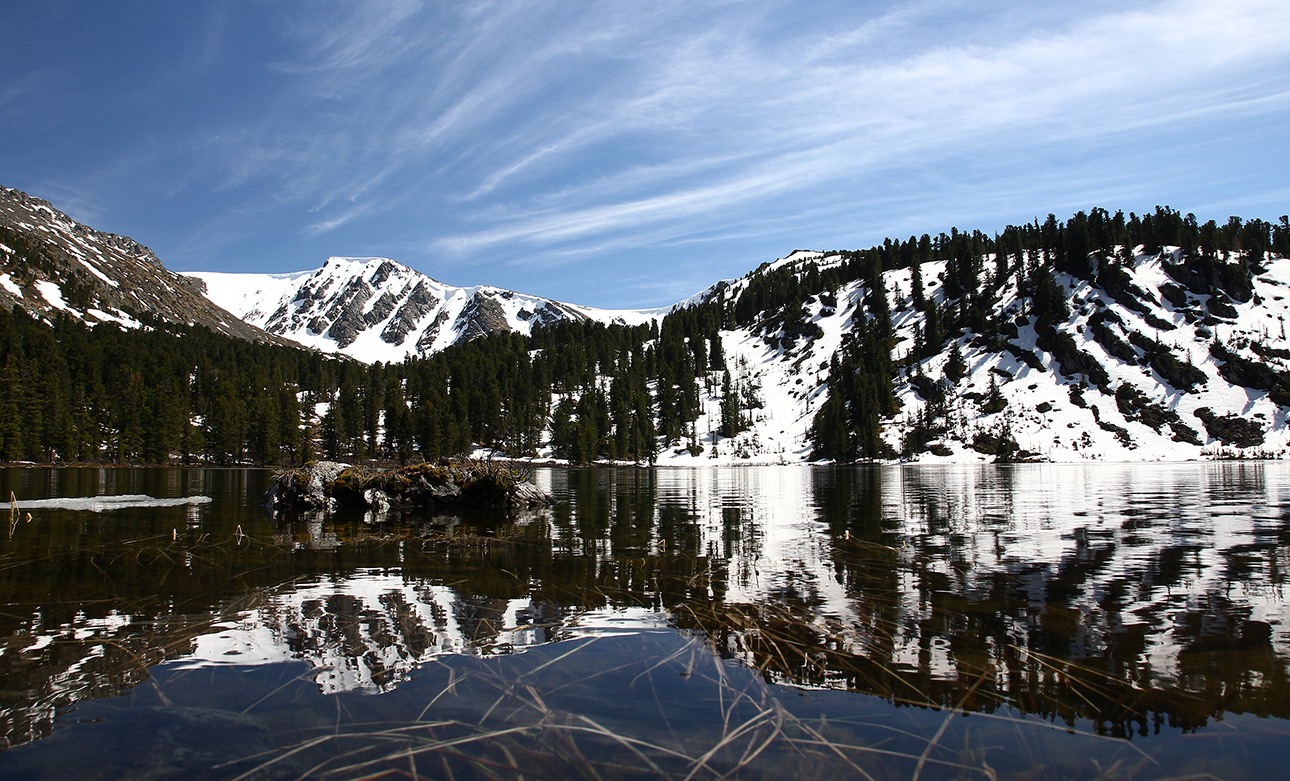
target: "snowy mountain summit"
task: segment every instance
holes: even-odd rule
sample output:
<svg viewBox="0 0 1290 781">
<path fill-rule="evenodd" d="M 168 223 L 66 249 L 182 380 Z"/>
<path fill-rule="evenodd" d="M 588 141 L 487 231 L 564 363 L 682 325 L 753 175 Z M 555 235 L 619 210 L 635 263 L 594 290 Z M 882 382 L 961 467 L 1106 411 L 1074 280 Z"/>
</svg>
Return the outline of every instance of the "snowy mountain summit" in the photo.
<svg viewBox="0 0 1290 781">
<path fill-rule="evenodd" d="M 266 331 L 318 350 L 344 354 L 365 362 L 397 362 L 406 358 L 432 354 L 456 343 L 507 330 L 527 335 L 533 328 L 565 320 L 634 324 L 664 315 L 666 311 L 604 310 L 569 304 L 490 286 L 458 287 L 447 285 L 393 260 L 376 257 L 331 257 L 317 270 L 275 275 L 213 272 L 190 272 L 185 275 L 204 284 L 206 294 L 213 302 Z"/>
</svg>

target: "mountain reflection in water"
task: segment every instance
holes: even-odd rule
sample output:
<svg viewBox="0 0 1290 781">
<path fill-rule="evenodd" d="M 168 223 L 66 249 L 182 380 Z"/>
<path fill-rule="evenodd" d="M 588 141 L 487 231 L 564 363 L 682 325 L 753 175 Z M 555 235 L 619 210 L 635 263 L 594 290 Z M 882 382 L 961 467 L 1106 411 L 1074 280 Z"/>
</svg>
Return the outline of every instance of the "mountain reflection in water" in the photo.
<svg viewBox="0 0 1290 781">
<path fill-rule="evenodd" d="M 303 516 L 269 519 L 255 508 L 269 473 L 251 470 L 6 470 L 1 488 L 23 500 L 118 494 L 173 498 L 209 494 L 211 503 L 123 508 L 107 513 L 49 507 L 13 529 L 0 560 L 4 741 L 37 750 L 65 707 L 78 701 L 122 696 L 141 684 L 196 670 L 291 665 L 320 694 L 393 692 L 425 675 L 428 662 L 466 656 L 491 659 L 560 640 L 680 629 L 773 684 L 860 693 L 893 703 L 983 714 L 1027 714 L 1096 735 L 1134 738 L 1203 730 L 1241 715 L 1258 716 L 1288 749 L 1290 634 L 1284 604 L 1290 557 L 1290 469 L 1275 463 L 1218 463 L 1177 465 L 829 467 L 537 470 L 533 478 L 561 500 L 554 508 L 511 524 L 483 518 Z M 608 702 L 621 693 L 595 690 L 587 697 Z"/>
</svg>

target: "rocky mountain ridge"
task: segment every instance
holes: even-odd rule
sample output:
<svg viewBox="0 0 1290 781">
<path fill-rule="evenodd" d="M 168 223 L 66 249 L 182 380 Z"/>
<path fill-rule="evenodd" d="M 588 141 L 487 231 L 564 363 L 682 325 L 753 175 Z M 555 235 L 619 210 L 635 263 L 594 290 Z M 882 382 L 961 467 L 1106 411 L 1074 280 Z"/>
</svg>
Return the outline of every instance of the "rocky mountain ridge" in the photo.
<svg viewBox="0 0 1290 781">
<path fill-rule="evenodd" d="M 453 344 L 501 332 L 531 333 L 532 329 L 557 322 L 591 320 L 607 323 L 637 324 L 662 316 L 668 311 L 604 310 L 570 304 L 490 286 L 456 287 L 439 281 L 388 258 L 331 257 L 318 270 L 276 275 L 213 272 L 192 272 L 185 275 L 201 284 L 209 299 L 268 332 L 321 351 L 343 354 L 365 362 L 397 362 L 406 358 L 432 354 Z"/>
<path fill-rule="evenodd" d="M 127 237 L 96 230 L 75 221 L 45 201 L 14 189 L 0 186 L 0 305 L 8 309 L 18 306 L 34 316 L 50 321 L 64 315 L 91 325 L 110 322 L 123 327 L 137 327 L 147 318 L 187 325 L 202 325 L 216 332 L 248 340 L 286 343 L 224 310 L 203 295 L 199 284 L 167 269 L 150 249 Z"/>
</svg>

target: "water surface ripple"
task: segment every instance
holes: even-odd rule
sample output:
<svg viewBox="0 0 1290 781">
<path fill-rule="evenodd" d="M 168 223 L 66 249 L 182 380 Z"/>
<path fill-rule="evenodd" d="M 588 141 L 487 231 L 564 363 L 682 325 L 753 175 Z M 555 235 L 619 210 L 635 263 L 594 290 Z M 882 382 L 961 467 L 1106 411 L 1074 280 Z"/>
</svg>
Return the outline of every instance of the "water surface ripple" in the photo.
<svg viewBox="0 0 1290 781">
<path fill-rule="evenodd" d="M 1176 778 L 1204 773 L 1221 778 L 1276 777 L 1274 757 L 1290 748 L 1290 629 L 1285 602 L 1290 556 L 1290 468 L 1274 462 L 1225 464 L 535 469 L 533 479 L 561 500 L 552 509 L 511 521 L 491 517 L 346 514 L 264 515 L 257 506 L 269 473 L 259 470 L 5 469 L 0 490 L 19 499 L 0 556 L 0 734 L 0 776 L 56 767 L 92 778 L 121 772 L 177 778 L 203 762 L 224 768 L 215 777 L 342 777 L 377 772 L 395 760 L 374 748 L 389 742 L 463 776 L 515 770 L 522 754 L 530 775 L 781 775 L 808 759 L 819 771 L 865 772 L 876 778 Z M 186 732 L 159 727 L 190 722 L 206 736 L 181 759 L 136 766 L 141 752 L 166 753 Z M 341 740 L 363 741 L 362 763 L 340 763 Z M 568 764 L 569 740 L 586 765 Z"/>
</svg>

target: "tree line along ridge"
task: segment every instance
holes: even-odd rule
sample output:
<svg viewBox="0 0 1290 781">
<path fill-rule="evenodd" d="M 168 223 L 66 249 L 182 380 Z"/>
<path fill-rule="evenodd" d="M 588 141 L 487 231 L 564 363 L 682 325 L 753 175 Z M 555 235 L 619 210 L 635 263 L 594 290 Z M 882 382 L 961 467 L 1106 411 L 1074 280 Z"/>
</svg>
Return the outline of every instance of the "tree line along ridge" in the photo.
<svg viewBox="0 0 1290 781">
<path fill-rule="evenodd" d="M 1071 316 L 1069 292 L 1061 280 L 1085 280 L 1132 307 L 1123 271 L 1139 256 L 1178 247 L 1181 281 L 1236 302 L 1249 301 L 1252 279 L 1271 257 L 1290 257 L 1290 223 L 1232 218 L 1221 225 L 1162 207 L 1142 216 L 1098 209 L 1007 228 L 996 234 L 958 231 L 884 242 L 869 249 L 812 254 L 801 260 L 768 264 L 647 326 L 608 325 L 589 321 L 555 323 L 531 334 L 496 333 L 398 364 L 365 364 L 289 347 L 247 341 L 138 314 L 142 329 L 87 325 L 68 316 L 39 320 L 19 308 L 0 314 L 0 460 L 45 462 L 182 463 L 290 465 L 314 459 L 396 462 L 430 461 L 486 447 L 519 459 L 544 454 L 581 464 L 601 460 L 652 463 L 662 450 L 681 447 L 697 452 L 749 429 L 761 400 L 756 369 L 728 361 L 724 341 L 732 332 L 756 333 L 783 356 L 821 335 L 810 311 L 833 312 L 850 304 L 855 306 L 839 347 L 820 369 L 827 389 L 811 412 L 809 456 L 840 461 L 890 458 L 935 438 L 937 409 L 931 402 L 899 446 L 884 438 L 884 428 L 900 410 L 896 379 L 925 384 L 928 396 L 964 371 L 958 336 L 965 334 L 994 349 L 1007 350 L 1008 318 L 999 316 L 1004 294 L 1015 296 L 1034 325 L 1038 346 L 1064 361 L 1081 360 L 1058 327 Z M 916 320 L 914 344 L 897 350 L 895 318 Z M 891 296 L 885 276 L 896 270 L 908 274 L 909 295 Z M 942 377 L 921 377 L 928 357 L 944 355 Z M 922 267 L 935 260 L 945 264 L 936 284 L 922 278 Z M 701 415 L 707 415 L 708 433 L 695 430 Z M 19 256 L 30 246 L 9 236 Z M 1275 370 L 1268 387 L 1283 387 Z M 1096 386 L 1096 366 L 1084 369 Z"/>
</svg>

